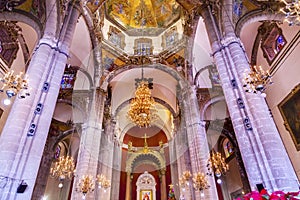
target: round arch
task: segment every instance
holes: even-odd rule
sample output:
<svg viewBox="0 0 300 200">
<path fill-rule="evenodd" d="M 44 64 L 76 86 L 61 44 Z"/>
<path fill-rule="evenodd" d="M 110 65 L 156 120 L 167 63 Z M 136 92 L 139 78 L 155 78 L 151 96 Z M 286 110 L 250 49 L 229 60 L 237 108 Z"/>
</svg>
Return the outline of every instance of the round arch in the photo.
<svg viewBox="0 0 300 200">
<path fill-rule="evenodd" d="M 159 152 L 155 151 L 151 151 L 147 153 L 134 153 L 130 155 L 126 162 L 126 171 L 129 172 L 133 172 L 135 167 L 136 167 L 141 164 L 141 162 L 149 160 L 152 163 L 156 166 L 158 170 L 160 169 L 164 169 L 166 165 L 166 161 L 165 160 Z"/>
</svg>

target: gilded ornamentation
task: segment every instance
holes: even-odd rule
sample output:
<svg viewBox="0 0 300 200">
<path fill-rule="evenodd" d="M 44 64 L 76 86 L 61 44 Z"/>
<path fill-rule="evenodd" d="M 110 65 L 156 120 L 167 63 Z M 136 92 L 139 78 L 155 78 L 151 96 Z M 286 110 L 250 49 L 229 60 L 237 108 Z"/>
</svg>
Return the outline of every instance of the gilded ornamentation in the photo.
<svg viewBox="0 0 300 200">
<path fill-rule="evenodd" d="M 108 0 L 106 3 L 106 13 L 108 13 L 108 17 L 113 21 L 118 23 L 119 27 L 120 25 L 122 29 L 132 30 L 136 28 L 166 28 L 171 24 L 168 22 L 174 22 L 179 19 L 180 13 L 180 8 L 179 4 L 177 4 L 176 0 L 163 0 L 159 1 L 145 0 Z"/>
<path fill-rule="evenodd" d="M 131 56 L 129 57 L 128 58 L 128 59 L 126 63 L 129 65 L 131 64 L 132 65 L 139 65 L 148 64 L 152 64 L 152 60 L 149 57 L 145 56 Z"/>
<path fill-rule="evenodd" d="M 104 9 L 100 7 L 93 13 L 92 17 L 93 21 L 93 27 L 95 35 L 98 40 L 98 42 L 101 42 L 103 39 L 103 35 L 102 30 L 104 23 Z"/>
</svg>

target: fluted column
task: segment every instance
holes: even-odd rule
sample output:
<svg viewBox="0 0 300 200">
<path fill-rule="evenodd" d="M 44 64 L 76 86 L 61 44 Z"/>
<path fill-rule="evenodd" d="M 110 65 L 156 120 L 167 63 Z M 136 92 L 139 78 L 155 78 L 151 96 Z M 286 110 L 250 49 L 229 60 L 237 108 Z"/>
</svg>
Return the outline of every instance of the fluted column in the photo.
<svg viewBox="0 0 300 200">
<path fill-rule="evenodd" d="M 209 6 L 202 9 L 202 13 L 212 48 L 214 58 L 220 77 L 224 94 L 228 107 L 240 149 L 249 181 L 252 190 L 256 190 L 256 184 L 263 183 L 266 188 L 271 191 L 277 190 L 292 191 L 299 191 L 297 178 L 273 120 L 270 115 L 268 107 L 263 97 L 255 94 L 246 94 L 243 89 L 242 83 L 243 75 L 249 68 L 248 60 L 244 51 L 241 41 L 237 38 L 231 25 L 228 16 L 224 16 L 224 36 L 220 34 L 221 32 L 211 12 Z M 231 7 L 230 1 L 224 1 L 227 8 Z"/>
<path fill-rule="evenodd" d="M 13 105 L 9 116 L 1 134 L 0 143 L 0 178 L 2 187 L 0 187 L 0 199 L 31 199 L 32 194 L 46 141 L 60 86 L 61 80 L 67 60 L 70 43 L 64 39 L 67 34 L 69 38 L 72 38 L 79 14 L 77 10 L 73 9 L 69 16 L 68 20 L 62 27 L 69 31 L 62 35 L 54 35 L 57 21 L 55 1 L 50 1 L 46 3 L 54 7 L 54 11 L 47 16 L 49 16 L 46 27 L 45 33 L 36 48 L 27 71 L 31 95 L 25 99 L 16 99 Z M 24 193 L 16 193 L 17 189 L 22 180 L 28 185 Z M 42 103 L 43 107 L 41 114 L 34 112 L 38 103 Z M 49 86 L 44 90 L 45 83 Z"/>
<path fill-rule="evenodd" d="M 125 200 L 131 200 L 131 191 L 132 193 L 131 189 L 132 191 L 131 182 L 131 172 L 127 172 L 126 185 L 126 193 Z"/>
</svg>

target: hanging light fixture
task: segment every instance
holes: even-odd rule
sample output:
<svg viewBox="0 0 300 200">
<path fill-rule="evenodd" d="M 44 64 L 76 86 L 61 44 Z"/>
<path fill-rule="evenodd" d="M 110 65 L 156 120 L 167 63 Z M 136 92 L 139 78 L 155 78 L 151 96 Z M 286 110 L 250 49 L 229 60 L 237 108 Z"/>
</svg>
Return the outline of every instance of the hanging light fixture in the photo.
<svg viewBox="0 0 300 200">
<path fill-rule="evenodd" d="M 99 175 L 98 173 L 97 178 L 98 188 L 103 188 L 105 193 L 106 191 L 110 186 L 110 181 L 104 176 L 106 175 L 101 174 Z"/>
<path fill-rule="evenodd" d="M 221 175 L 225 175 L 225 174 L 229 169 L 229 167 L 225 160 L 219 152 L 213 152 L 215 151 L 211 152 L 210 158 L 209 158 L 207 166 L 209 171 L 208 175 L 212 176 L 214 174 L 217 178 L 217 183 L 221 184 L 222 183 L 221 178 L 220 180 Z"/>
<path fill-rule="evenodd" d="M 204 192 L 202 191 L 205 189 L 207 189 L 211 186 L 209 186 L 207 178 L 205 174 L 201 172 L 197 172 L 199 173 L 194 174 L 194 176 L 192 180 L 193 180 L 193 185 L 194 189 L 199 191 L 201 192 L 201 196 L 204 196 Z"/>
<path fill-rule="evenodd" d="M 271 75 L 270 75 L 269 71 L 264 71 L 261 66 L 257 67 L 258 66 L 251 66 L 250 71 L 249 73 L 245 73 L 244 75 L 243 82 L 243 87 L 244 87 L 246 92 L 252 93 L 256 93 L 261 94 L 265 97 L 265 93 L 264 92 L 267 86 L 273 83 L 271 79 Z"/>
<path fill-rule="evenodd" d="M 143 80 L 139 82 L 137 89 L 135 93 L 135 97 L 131 100 L 130 104 L 130 108 L 127 114 L 130 120 L 140 127 L 146 127 L 150 126 L 151 123 L 157 119 L 157 115 L 156 113 L 157 111 L 155 107 L 155 101 L 153 97 L 151 97 L 151 92 L 148 85 L 148 81 Z"/>
<path fill-rule="evenodd" d="M 58 160 L 54 163 L 54 166 L 50 168 L 50 176 L 59 180 L 59 188 L 62 188 L 63 186 L 63 182 L 66 178 L 67 179 L 71 180 L 73 177 L 76 170 L 75 169 L 75 165 L 73 157 L 69 156 L 69 154 L 71 147 L 71 140 L 73 137 L 75 129 L 75 127 L 73 127 L 71 137 L 70 135 L 70 140 L 69 145 L 67 151 L 67 155 L 65 156 L 59 156 Z M 67 123 L 70 126 L 74 126 L 72 120 L 68 120 Z"/>
<path fill-rule="evenodd" d="M 291 26 L 296 25 L 300 26 L 300 0 L 293 0 L 290 2 L 289 3 L 284 0 L 280 0 L 285 4 L 285 7 L 280 9 L 281 12 L 285 15 L 285 19 L 284 21 L 288 23 Z"/>
<path fill-rule="evenodd" d="M 94 181 L 93 176 L 89 175 L 83 175 L 79 180 L 78 185 L 77 183 L 76 191 L 82 193 L 83 195 L 83 197 L 81 198 L 85 199 L 87 193 L 92 192 L 94 191 L 95 187 L 95 179 Z"/>
<path fill-rule="evenodd" d="M 71 180 L 73 178 L 75 170 L 75 166 L 73 158 L 69 156 L 65 156 L 67 157 L 59 157 L 57 163 L 56 161 L 54 165 L 50 170 L 50 176 L 51 176 L 60 180 L 59 186 L 60 188 L 63 187 L 63 183 L 62 185 L 63 180 L 67 179 Z"/>
<path fill-rule="evenodd" d="M 179 184 L 182 189 L 185 190 L 186 187 L 189 187 L 189 183 L 190 179 L 192 176 L 190 172 L 191 171 L 184 171 L 182 175 L 180 176 L 179 180 Z"/>
<path fill-rule="evenodd" d="M 5 105 L 9 105 L 10 103 L 10 98 L 17 95 L 18 93 L 20 98 L 25 98 L 25 97 L 30 95 L 28 88 L 28 78 L 24 76 L 24 75 L 21 71 L 18 75 L 14 75 L 14 71 L 12 70 L 13 71 L 8 71 L 4 76 L 3 78 L 0 78 L 0 82 L 4 83 L 3 84 L 2 89 L 1 87 L 0 92 L 5 92 L 8 98 L 4 101 Z"/>
</svg>

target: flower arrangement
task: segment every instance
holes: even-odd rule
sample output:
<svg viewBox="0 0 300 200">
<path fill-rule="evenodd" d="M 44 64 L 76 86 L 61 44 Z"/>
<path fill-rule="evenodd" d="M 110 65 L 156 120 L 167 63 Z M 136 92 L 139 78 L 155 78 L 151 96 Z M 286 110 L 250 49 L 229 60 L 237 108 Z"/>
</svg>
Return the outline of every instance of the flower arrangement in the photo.
<svg viewBox="0 0 300 200">
<path fill-rule="evenodd" d="M 253 191 L 243 196 L 245 197 L 241 198 L 237 198 L 236 200 L 299 200 L 300 198 L 300 191 L 298 192 L 291 192 L 285 193 L 282 191 L 274 191 L 274 192 L 270 194 L 264 189 L 260 191 L 262 192 Z"/>
</svg>

